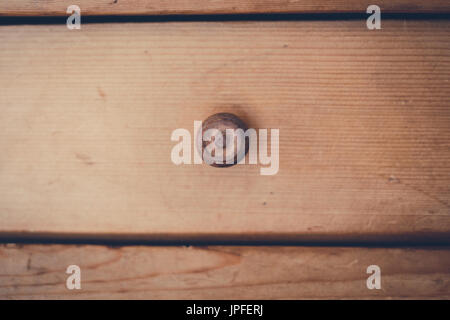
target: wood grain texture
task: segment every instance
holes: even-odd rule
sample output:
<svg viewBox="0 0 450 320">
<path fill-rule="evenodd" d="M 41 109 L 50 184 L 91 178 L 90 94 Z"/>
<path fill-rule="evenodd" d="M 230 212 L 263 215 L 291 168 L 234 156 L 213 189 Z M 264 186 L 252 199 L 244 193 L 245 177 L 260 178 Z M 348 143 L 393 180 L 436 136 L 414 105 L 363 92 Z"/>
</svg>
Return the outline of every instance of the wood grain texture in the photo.
<svg viewBox="0 0 450 320">
<path fill-rule="evenodd" d="M 64 25 L 42 26 L 0 26 L 0 151 L 0 236 L 99 237 L 149 239 L 239 239 L 359 241 L 434 240 L 449 241 L 450 237 L 450 21 L 387 21 L 381 31 L 367 31 L 364 21 L 343 21 L 110 24 L 83 25 L 80 31 L 68 31 Z M 222 169 L 201 165 L 173 165 L 170 156 L 175 142 L 170 141 L 172 130 L 185 127 L 193 134 L 193 121 L 205 119 L 216 112 L 234 112 L 252 128 L 280 128 L 280 170 L 275 176 L 260 176 L 258 164 Z"/>
<path fill-rule="evenodd" d="M 410 299 L 450 299 L 450 252 L 449 248 L 437 249 L 407 249 L 300 247 L 120 247 L 115 248 L 87 245 L 79 246 L 69 245 L 0 245 L 0 299 L 296 299 L 382 299 L 387 298 Z M 74 264 L 81 268 L 81 290 L 66 290 L 67 267 Z M 365 281 L 371 275 L 366 273 L 367 267 L 374 264 L 381 268 L 381 290 L 368 290 Z"/>
<path fill-rule="evenodd" d="M 159 0 L 79 0 L 75 3 L 80 7 L 83 15 L 150 15 L 173 14 L 234 14 L 241 13 L 245 14 L 254 13 L 329 13 L 352 12 L 365 13 L 368 6 L 374 4 L 373 1 L 365 0 L 302 0 L 298 1 L 284 0 L 241 0 L 221 1 L 199 0 L 173 0 L 169 1 Z M 0 15 L 13 16 L 66 16 L 66 9 L 75 2 L 69 0 L 15 0 L 0 2 Z M 426 13 L 441 13 L 450 12 L 450 3 L 446 0 L 378 0 L 376 3 L 384 13 L 390 12 L 407 13 L 415 12 Z"/>
</svg>

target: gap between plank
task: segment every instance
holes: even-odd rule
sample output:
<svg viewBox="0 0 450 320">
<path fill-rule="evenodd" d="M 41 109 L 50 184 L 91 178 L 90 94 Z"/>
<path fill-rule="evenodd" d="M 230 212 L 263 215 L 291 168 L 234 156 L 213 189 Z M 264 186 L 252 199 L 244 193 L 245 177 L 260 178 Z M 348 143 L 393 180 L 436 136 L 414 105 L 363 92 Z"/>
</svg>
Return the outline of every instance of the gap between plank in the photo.
<svg viewBox="0 0 450 320">
<path fill-rule="evenodd" d="M 359 13 L 292 13 L 270 14 L 221 14 L 199 15 L 128 15 L 106 16 L 95 15 L 89 16 L 81 16 L 81 21 L 83 24 L 94 23 L 149 23 L 172 22 L 207 22 L 250 21 L 331 21 L 354 20 L 366 20 L 369 15 L 363 12 Z M 30 25 L 65 24 L 68 15 L 63 15 L 59 16 L 0 16 L 0 25 Z M 450 20 L 450 13 L 382 13 L 382 20 Z"/>
<path fill-rule="evenodd" d="M 437 247 L 450 245 L 450 235 L 445 232 L 441 233 L 405 234 L 398 235 L 394 234 L 381 237 L 375 234 L 353 235 L 338 235 L 327 234 L 319 235 L 273 234 L 260 234 L 256 233 L 243 235 L 227 234 L 187 234 L 183 235 L 177 234 L 109 234 L 105 233 L 99 234 L 71 234 L 35 232 L 23 232 L 19 233 L 0 233 L 0 243 L 47 244 L 88 244 L 116 246 L 144 245 L 161 246 L 207 246 L 216 245 L 239 246 L 281 246 L 359 247 L 377 247 L 381 248 L 408 247 Z"/>
</svg>

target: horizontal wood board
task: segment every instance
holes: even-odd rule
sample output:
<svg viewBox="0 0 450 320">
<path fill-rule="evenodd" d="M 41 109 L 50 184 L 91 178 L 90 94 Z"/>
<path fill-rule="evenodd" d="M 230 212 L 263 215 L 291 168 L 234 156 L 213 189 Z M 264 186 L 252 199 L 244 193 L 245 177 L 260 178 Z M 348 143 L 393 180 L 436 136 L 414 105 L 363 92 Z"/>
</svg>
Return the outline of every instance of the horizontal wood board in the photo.
<svg viewBox="0 0 450 320">
<path fill-rule="evenodd" d="M 385 20 L 381 31 L 368 31 L 364 21 L 330 21 L 86 24 L 79 30 L 68 30 L 65 25 L 0 26 L 0 237 L 99 237 L 149 239 L 201 239 L 367 240 L 449 240 L 450 232 L 450 22 L 446 20 L 422 21 Z M 216 112 L 232 112 L 242 117 L 253 128 L 280 128 L 280 170 L 275 176 L 260 176 L 260 165 L 246 165 L 223 169 L 200 165 L 174 165 L 169 157 L 175 142 L 170 141 L 172 130 L 184 127 L 193 133 L 193 120 L 201 120 Z"/>
<path fill-rule="evenodd" d="M 433 248 L 429 249 L 411 248 L 396 249 L 378 248 L 304 247 L 126 247 L 110 247 L 86 245 L 8 245 L 0 245 L 0 299 L 393 299 L 450 299 L 450 252 L 448 248 Z M 81 270 L 81 290 L 68 290 L 66 285 L 68 265 L 78 265 Z M 381 289 L 368 290 L 366 282 L 373 272 L 366 273 L 369 265 L 376 265 L 380 268 Z"/>
<path fill-rule="evenodd" d="M 75 3 L 68 0 L 16 0 L 0 2 L 0 15 L 7 16 L 65 16 L 68 7 L 75 4 L 80 7 L 82 15 L 159 15 L 182 14 L 186 15 L 199 14 L 240 14 L 263 13 L 341 13 L 346 12 L 365 13 L 367 8 L 375 3 L 368 0 L 303 0 L 297 1 L 275 0 L 241 0 L 221 1 L 199 0 L 173 0 L 169 1 L 159 0 L 79 0 Z M 376 3 L 384 13 L 450 13 L 450 3 L 446 0 L 378 0 Z"/>
</svg>

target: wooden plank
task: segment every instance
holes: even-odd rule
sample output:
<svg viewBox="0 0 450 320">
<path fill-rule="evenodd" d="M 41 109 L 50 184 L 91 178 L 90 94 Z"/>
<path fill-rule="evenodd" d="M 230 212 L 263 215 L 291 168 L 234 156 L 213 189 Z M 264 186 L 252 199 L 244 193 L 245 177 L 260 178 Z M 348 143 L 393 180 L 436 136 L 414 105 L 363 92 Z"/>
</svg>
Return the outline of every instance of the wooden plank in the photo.
<svg viewBox="0 0 450 320">
<path fill-rule="evenodd" d="M 364 0 L 306 0 L 296 1 L 274 0 L 242 0 L 220 1 L 198 0 L 173 0 L 169 1 L 159 0 L 131 0 L 127 1 L 107 0 L 79 0 L 75 3 L 81 8 L 83 15 L 156 15 L 179 14 L 227 14 L 276 13 L 333 13 L 350 12 L 365 13 L 368 6 L 372 5 L 374 1 Z M 0 15 L 9 16 L 65 16 L 68 6 L 73 5 L 73 1 L 65 0 L 54 1 L 50 0 L 17 0 L 0 2 Z M 384 13 L 392 12 L 401 13 L 441 13 L 450 12 L 450 3 L 446 0 L 378 0 L 376 3 Z"/>
<path fill-rule="evenodd" d="M 409 299 L 450 299 L 450 252 L 449 248 L 433 249 L 408 249 L 320 247 L 133 247 L 110 247 L 87 245 L 80 246 L 70 245 L 1 245 L 0 250 L 0 299 L 222 299 L 382 299 L 386 298 Z M 75 264 L 81 268 L 81 290 L 70 290 L 66 289 L 66 280 L 69 275 L 65 273 L 68 266 Z M 381 273 L 381 289 L 368 290 L 366 282 L 369 275 L 366 268 L 371 265 L 379 265 Z"/>
<path fill-rule="evenodd" d="M 450 241 L 450 53 L 449 21 L 385 21 L 381 31 L 367 31 L 364 21 L 339 21 L 192 23 L 108 24 L 83 25 L 82 30 L 68 31 L 64 25 L 40 26 L 4 26 L 0 28 L 0 151 L 0 234 L 4 237 L 90 237 L 150 239 L 237 239 L 327 241 Z M 193 120 L 202 120 L 215 112 L 235 112 L 255 128 L 280 128 L 280 170 L 275 176 L 260 176 L 260 165 L 245 165 L 222 169 L 201 165 L 173 165 L 170 156 L 175 142 L 170 141 L 172 130 L 186 127 L 193 135 Z"/>
</svg>

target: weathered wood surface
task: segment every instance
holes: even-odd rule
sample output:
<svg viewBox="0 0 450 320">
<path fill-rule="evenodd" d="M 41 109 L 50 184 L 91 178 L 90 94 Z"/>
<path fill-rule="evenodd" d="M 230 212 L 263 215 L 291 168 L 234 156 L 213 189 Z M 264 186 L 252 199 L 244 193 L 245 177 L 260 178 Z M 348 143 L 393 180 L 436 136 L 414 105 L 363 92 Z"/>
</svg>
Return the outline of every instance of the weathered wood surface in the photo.
<svg viewBox="0 0 450 320">
<path fill-rule="evenodd" d="M 439 13 L 450 12 L 450 3 L 446 0 L 379 0 L 375 2 L 367 0 L 303 0 L 297 1 L 275 0 L 241 0 L 221 1 L 199 0 L 173 0 L 169 1 L 161 0 L 79 0 L 75 2 L 70 0 L 16 0 L 0 2 L 0 15 L 13 16 L 65 16 L 68 6 L 76 4 L 80 7 L 83 15 L 150 15 L 173 14 L 236 14 L 241 13 L 245 14 L 254 13 L 330 13 L 353 12 L 365 13 L 368 6 L 375 4 L 379 6 L 384 13 L 390 12 L 423 13 Z"/>
<path fill-rule="evenodd" d="M 448 248 L 434 249 L 408 249 L 300 247 L 119 247 L 60 245 L 0 245 L 0 299 L 185 299 L 382 299 L 387 298 L 410 299 L 450 299 L 450 252 Z M 81 290 L 70 290 L 66 289 L 67 267 L 74 264 L 81 268 Z M 366 283 L 368 276 L 367 267 L 371 265 L 378 265 L 381 270 L 381 290 L 368 290 Z"/>
<path fill-rule="evenodd" d="M 84 24 L 81 30 L 68 31 L 65 26 L 0 26 L 0 214 L 0 236 L 98 237 L 150 239 L 242 239 L 339 241 L 450 240 L 450 53 L 449 21 L 384 21 L 381 31 L 367 31 L 364 21 L 244 22 L 210 23 Z M 261 176 L 257 164 L 222 169 L 201 165 L 174 165 L 171 161 L 171 132 L 177 128 L 185 128 L 193 132 L 193 121 L 204 119 L 215 112 L 234 112 L 253 128 L 280 128 L 280 170 L 276 176 Z"/>
</svg>

